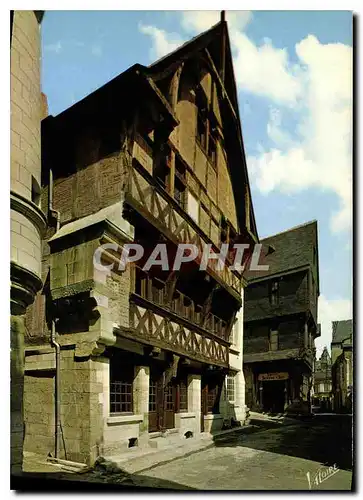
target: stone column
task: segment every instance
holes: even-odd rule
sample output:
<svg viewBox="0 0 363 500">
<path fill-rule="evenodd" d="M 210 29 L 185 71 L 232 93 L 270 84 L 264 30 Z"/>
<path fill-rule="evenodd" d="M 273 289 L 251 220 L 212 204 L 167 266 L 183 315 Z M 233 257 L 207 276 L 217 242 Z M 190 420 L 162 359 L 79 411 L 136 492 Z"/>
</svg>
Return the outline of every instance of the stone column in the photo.
<svg viewBox="0 0 363 500">
<path fill-rule="evenodd" d="M 148 440 L 149 422 L 149 392 L 150 374 L 150 370 L 149 366 L 135 366 L 135 373 L 133 394 L 134 400 L 134 413 L 137 414 L 143 415 L 143 421 L 140 425 L 139 446 L 147 445 Z"/>
<path fill-rule="evenodd" d="M 197 433 L 200 433 L 201 407 L 201 375 L 192 374 L 188 376 L 188 412 L 195 413 L 197 421 L 196 424 L 196 429 Z"/>
<path fill-rule="evenodd" d="M 235 376 L 235 416 L 236 420 L 241 422 L 243 426 L 246 416 L 245 393 L 245 380 L 243 370 L 237 372 Z"/>
<path fill-rule="evenodd" d="M 22 471 L 23 453 L 24 428 L 23 419 L 23 402 L 24 380 L 24 316 L 11 316 L 11 474 L 17 474 Z"/>
</svg>

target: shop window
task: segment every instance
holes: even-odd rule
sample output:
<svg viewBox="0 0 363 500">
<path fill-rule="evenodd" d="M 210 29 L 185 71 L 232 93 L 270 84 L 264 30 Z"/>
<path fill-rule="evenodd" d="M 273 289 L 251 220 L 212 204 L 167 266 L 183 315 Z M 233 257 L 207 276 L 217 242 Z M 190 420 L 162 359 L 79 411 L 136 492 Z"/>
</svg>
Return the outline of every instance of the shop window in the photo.
<svg viewBox="0 0 363 500">
<path fill-rule="evenodd" d="M 110 358 L 110 414 L 129 413 L 133 413 L 133 391 L 134 371 L 134 367 L 123 358 L 122 358 L 116 354 Z"/>
</svg>

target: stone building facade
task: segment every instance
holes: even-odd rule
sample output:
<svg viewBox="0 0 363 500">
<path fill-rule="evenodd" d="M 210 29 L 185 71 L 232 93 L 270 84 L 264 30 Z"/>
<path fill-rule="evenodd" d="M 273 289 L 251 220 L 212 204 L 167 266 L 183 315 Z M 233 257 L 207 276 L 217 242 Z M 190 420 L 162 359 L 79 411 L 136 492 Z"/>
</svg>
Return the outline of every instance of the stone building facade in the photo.
<svg viewBox="0 0 363 500">
<path fill-rule="evenodd" d="M 331 411 L 332 407 L 332 369 L 331 358 L 328 351 L 326 347 L 325 347 L 319 359 L 315 361 L 314 378 L 314 391 L 313 402 L 314 406 L 318 406 L 321 411 Z"/>
<path fill-rule="evenodd" d="M 317 302 L 319 293 L 318 249 L 317 222 L 314 221 L 261 240 L 263 247 L 263 263 L 268 269 L 247 273 L 248 284 L 245 291 L 244 342 L 244 369 L 246 388 L 246 405 L 254 410 L 277 413 L 301 411 L 309 411 L 315 353 L 314 339 L 321 334 L 317 322 Z"/>
<path fill-rule="evenodd" d="M 11 109 L 11 172 L 10 197 L 11 219 L 11 390 L 11 465 L 14 472 L 21 470 L 23 443 L 23 405 L 25 313 L 28 306 L 32 303 L 37 292 L 42 287 L 41 264 L 41 245 L 46 223 L 46 219 L 40 207 L 41 165 L 41 140 L 40 127 L 43 111 L 43 99 L 40 87 L 40 25 L 43 15 L 43 11 L 11 11 L 10 25 L 11 29 Z"/>
<path fill-rule="evenodd" d="M 351 413 L 353 408 L 353 359 L 353 324 L 352 320 L 332 321 L 332 341 L 331 345 L 332 361 L 332 381 L 333 403 L 333 411 L 339 413 Z"/>
<path fill-rule="evenodd" d="M 164 435 L 175 441 L 245 423 L 244 378 L 242 367 L 244 277 L 226 265 L 220 271 L 214 259 L 201 271 L 202 250 L 207 244 L 216 254 L 224 243 L 228 248 L 227 265 L 233 262 L 232 246 L 235 242 L 251 244 L 258 241 L 239 119 L 236 88 L 226 21 L 222 20 L 217 25 L 149 67 L 137 64 L 56 117 L 50 116 L 42 122 L 42 150 L 41 209 L 47 216 L 47 231 L 42 243 L 42 287 L 26 316 L 28 332 L 25 371 L 25 449 L 90 464 L 100 455 L 111 456 L 134 446 L 158 446 Z M 169 261 L 173 262 L 179 244 L 195 244 L 198 249 L 196 259 L 185 263 L 177 270 L 145 266 L 156 244 L 165 244 Z M 144 258 L 123 268 L 120 264 L 123 248 L 129 243 L 139 243 L 144 250 Z M 107 272 L 94 263 L 100 246 L 102 266 L 111 266 Z"/>
</svg>

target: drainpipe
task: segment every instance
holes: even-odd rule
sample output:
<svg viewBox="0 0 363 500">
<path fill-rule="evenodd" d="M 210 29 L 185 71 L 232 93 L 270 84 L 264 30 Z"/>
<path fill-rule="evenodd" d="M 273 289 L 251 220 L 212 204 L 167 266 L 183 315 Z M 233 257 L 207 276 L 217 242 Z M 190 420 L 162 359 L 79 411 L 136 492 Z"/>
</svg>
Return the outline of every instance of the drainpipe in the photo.
<svg viewBox="0 0 363 500">
<path fill-rule="evenodd" d="M 52 312 L 51 331 L 51 344 L 55 349 L 56 358 L 55 361 L 56 367 L 55 386 L 55 423 L 56 427 L 55 432 L 55 458 L 58 458 L 59 446 L 61 434 L 60 407 L 60 346 L 58 342 L 56 342 L 56 332 L 54 312 Z M 49 182 L 49 215 L 56 220 L 56 233 L 60 227 L 60 212 L 53 209 L 53 173 L 50 169 Z"/>
<path fill-rule="evenodd" d="M 55 458 L 58 458 L 59 445 L 60 441 L 61 433 L 60 410 L 60 345 L 55 341 L 56 333 L 55 324 L 55 320 L 53 317 L 51 324 L 51 345 L 55 348 L 56 360 L 56 373 L 55 382 L 56 386 L 55 391 L 55 397 L 56 401 L 55 408 L 55 421 L 56 425 L 55 434 Z"/>
</svg>

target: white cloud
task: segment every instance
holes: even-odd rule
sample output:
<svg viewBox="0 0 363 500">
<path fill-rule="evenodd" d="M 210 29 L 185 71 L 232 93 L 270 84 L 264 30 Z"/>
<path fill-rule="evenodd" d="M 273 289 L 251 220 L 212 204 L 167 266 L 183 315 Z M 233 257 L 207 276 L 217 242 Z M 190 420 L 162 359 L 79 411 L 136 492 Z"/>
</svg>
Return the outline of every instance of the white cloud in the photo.
<svg viewBox="0 0 363 500">
<path fill-rule="evenodd" d="M 60 53 L 63 49 L 63 47 L 61 41 L 57 41 L 56 43 L 52 44 L 45 45 L 44 49 L 47 51 L 51 52 Z"/>
<path fill-rule="evenodd" d="M 230 31 L 232 47 L 235 53 L 234 66 L 237 84 L 241 90 L 245 90 L 257 95 L 271 99 L 277 103 L 285 104 L 291 106 L 296 105 L 298 97 L 301 95 L 302 90 L 301 83 L 295 68 L 289 64 L 287 49 L 276 49 L 272 44 L 270 40 L 265 40 L 262 46 L 257 46 L 254 42 L 250 40 L 246 34 L 232 27 Z"/>
<path fill-rule="evenodd" d="M 318 321 L 321 325 L 321 336 L 314 342 L 317 349 L 317 355 L 319 357 L 325 345 L 327 346 L 330 352 L 330 347 L 332 336 L 332 321 L 350 319 L 352 319 L 352 301 L 348 299 L 337 299 L 329 300 L 324 295 L 320 295 L 318 306 Z"/>
<path fill-rule="evenodd" d="M 312 187 L 333 191 L 338 197 L 340 202 L 340 210 L 333 214 L 331 225 L 333 232 L 351 228 L 352 208 L 352 153 L 351 149 L 352 125 L 352 48 L 339 44 L 321 44 L 316 37 L 310 35 L 296 45 L 296 51 L 301 63 L 300 80 L 304 88 L 304 111 L 299 113 L 297 131 L 301 140 L 284 147 L 278 123 L 269 123 L 266 128 L 270 138 L 275 139 L 276 147 L 255 157 L 249 157 L 248 162 L 259 190 L 266 193 L 275 189 L 289 193 Z"/>
<path fill-rule="evenodd" d="M 91 51 L 92 55 L 98 57 L 102 55 L 102 47 L 100 45 L 96 44 L 94 44 L 93 46 L 92 44 Z"/>
<path fill-rule="evenodd" d="M 273 105 L 267 125 L 267 134 L 274 144 L 268 151 L 257 144 L 258 154 L 248 158 L 247 163 L 253 180 L 260 191 L 267 194 L 275 189 L 289 195 L 312 187 L 334 193 L 340 202 L 338 211 L 332 214 L 331 228 L 334 232 L 351 229 L 352 219 L 352 48 L 339 43 L 323 44 L 313 35 L 309 35 L 294 46 L 299 63 L 291 64 L 287 48 L 275 48 L 271 40 L 264 38 L 262 44 L 257 45 L 243 31 L 253 17 L 249 11 L 234 12 L 226 11 L 234 59 L 234 67 L 238 88 L 269 100 Z M 182 35 L 170 34 L 153 26 L 140 25 L 139 30 L 153 38 L 152 58 L 160 57 L 177 48 L 183 42 Z M 186 33 L 193 34 L 206 30 L 219 21 L 221 14 L 217 11 L 190 11 L 181 14 L 181 27 Z M 297 124 L 294 131 L 283 129 L 281 116 L 286 112 L 295 113 Z"/>
<path fill-rule="evenodd" d="M 188 11 L 183 13 L 181 23 L 182 28 L 188 33 L 192 33 L 193 34 L 202 32 L 207 30 L 212 26 L 216 24 L 220 21 L 220 11 Z M 230 28 L 243 30 L 252 19 L 252 11 L 226 11 L 226 19 Z"/>
<path fill-rule="evenodd" d="M 150 55 L 151 59 L 160 58 L 173 51 L 179 47 L 180 45 L 184 43 L 183 39 L 179 35 L 175 34 L 169 34 L 163 30 L 160 29 L 153 26 L 147 26 L 140 23 L 138 27 L 140 32 L 147 35 L 151 36 L 153 40 L 153 45 L 150 50 Z"/>
<path fill-rule="evenodd" d="M 281 110 L 270 105 L 270 110 L 269 114 L 270 118 L 267 124 L 267 134 L 270 139 L 277 145 L 281 147 L 285 147 L 291 145 L 292 139 L 288 132 L 281 127 L 282 123 Z"/>
</svg>

